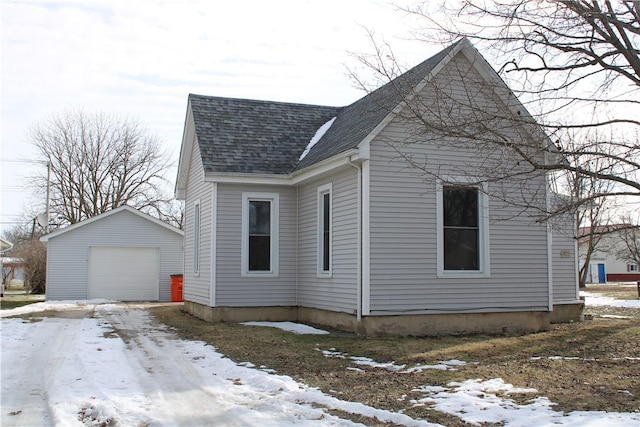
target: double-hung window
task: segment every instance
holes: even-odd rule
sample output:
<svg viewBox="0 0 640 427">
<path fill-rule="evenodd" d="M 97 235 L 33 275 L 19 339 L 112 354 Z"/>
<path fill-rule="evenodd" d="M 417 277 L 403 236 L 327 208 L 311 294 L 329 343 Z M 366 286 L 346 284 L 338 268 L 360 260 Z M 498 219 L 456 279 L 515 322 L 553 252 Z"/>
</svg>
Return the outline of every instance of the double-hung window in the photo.
<svg viewBox="0 0 640 427">
<path fill-rule="evenodd" d="M 438 188 L 438 201 L 437 205 L 438 223 L 438 274 L 445 277 L 458 276 L 480 275 L 485 276 L 489 274 L 488 216 L 487 196 L 480 186 L 466 184 L 457 182 L 453 183 L 442 182 Z"/>
<path fill-rule="evenodd" d="M 317 211 L 318 215 L 317 228 L 318 232 L 317 237 L 317 254 L 318 264 L 317 271 L 318 277 L 331 277 L 332 273 L 332 226 L 332 185 L 328 184 L 318 188 L 318 200 Z"/>
<path fill-rule="evenodd" d="M 279 199 L 278 194 L 266 193 L 243 193 L 242 202 L 242 253 L 241 260 L 242 275 L 265 275 L 278 276 L 278 219 Z"/>
<path fill-rule="evenodd" d="M 201 221 L 200 202 L 198 199 L 194 204 L 194 218 L 193 241 L 193 271 L 195 275 L 199 274 L 200 254 L 201 228 Z"/>
</svg>

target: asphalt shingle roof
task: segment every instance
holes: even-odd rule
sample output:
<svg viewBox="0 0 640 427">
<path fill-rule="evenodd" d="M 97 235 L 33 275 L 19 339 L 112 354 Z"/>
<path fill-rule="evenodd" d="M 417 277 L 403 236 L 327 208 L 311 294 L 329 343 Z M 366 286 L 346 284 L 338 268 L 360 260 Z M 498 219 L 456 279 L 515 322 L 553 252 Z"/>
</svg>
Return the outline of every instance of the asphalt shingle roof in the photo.
<svg viewBox="0 0 640 427">
<path fill-rule="evenodd" d="M 347 107 L 335 107 L 216 97 L 189 94 L 189 98 L 205 172 L 285 174 L 302 169 L 356 147 L 433 69 L 452 49 L 453 49 L 454 44 Z M 299 162 L 300 156 L 319 128 L 335 116 L 335 122 L 304 158 Z"/>
</svg>

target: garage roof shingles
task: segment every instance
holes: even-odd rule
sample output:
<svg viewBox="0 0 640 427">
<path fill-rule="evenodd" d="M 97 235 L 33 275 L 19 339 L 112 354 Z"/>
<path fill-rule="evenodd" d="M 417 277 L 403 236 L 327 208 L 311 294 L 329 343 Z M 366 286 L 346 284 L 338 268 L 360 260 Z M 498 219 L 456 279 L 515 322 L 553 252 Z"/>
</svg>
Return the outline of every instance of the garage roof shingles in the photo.
<svg viewBox="0 0 640 427">
<path fill-rule="evenodd" d="M 452 49 L 453 49 L 454 44 L 347 107 L 334 107 L 206 96 L 190 94 L 189 99 L 205 172 L 226 173 L 287 174 L 313 165 L 357 146 L 433 69 Z M 335 122 L 304 158 L 299 160 L 300 156 L 319 128 L 335 116 Z"/>
</svg>

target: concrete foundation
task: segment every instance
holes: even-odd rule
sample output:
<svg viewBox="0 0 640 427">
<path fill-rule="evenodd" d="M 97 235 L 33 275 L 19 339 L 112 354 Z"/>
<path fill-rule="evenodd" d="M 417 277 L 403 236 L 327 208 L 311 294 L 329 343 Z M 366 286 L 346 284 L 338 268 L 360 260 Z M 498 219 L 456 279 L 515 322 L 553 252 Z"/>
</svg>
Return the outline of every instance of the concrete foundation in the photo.
<svg viewBox="0 0 640 427">
<path fill-rule="evenodd" d="M 551 316 L 551 323 L 565 323 L 582 321 L 583 317 L 584 301 L 575 301 L 575 302 L 560 304 L 555 304 L 552 311 Z"/>
<path fill-rule="evenodd" d="M 355 315 L 303 307 L 210 307 L 185 300 L 184 307 L 185 311 L 201 319 L 212 322 L 277 321 L 292 321 L 313 324 L 356 333 L 366 336 L 430 336 L 456 334 L 522 334 L 550 330 L 551 315 L 547 312 L 529 312 L 473 313 L 442 314 L 365 316 L 358 320 Z"/>
<path fill-rule="evenodd" d="M 185 301 L 183 310 L 194 316 L 209 322 L 225 322 L 236 323 L 248 321 L 298 321 L 298 307 L 211 307 L 189 301 Z"/>
</svg>

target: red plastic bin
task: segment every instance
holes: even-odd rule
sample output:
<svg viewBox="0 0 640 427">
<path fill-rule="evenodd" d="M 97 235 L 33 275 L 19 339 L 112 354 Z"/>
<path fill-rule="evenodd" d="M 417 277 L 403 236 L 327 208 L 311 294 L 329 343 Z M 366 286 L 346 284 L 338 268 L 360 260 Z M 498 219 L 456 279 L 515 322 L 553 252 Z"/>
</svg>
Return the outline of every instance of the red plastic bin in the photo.
<svg viewBox="0 0 640 427">
<path fill-rule="evenodd" d="M 171 276 L 171 302 L 183 302 L 183 274 L 176 274 Z"/>
</svg>

